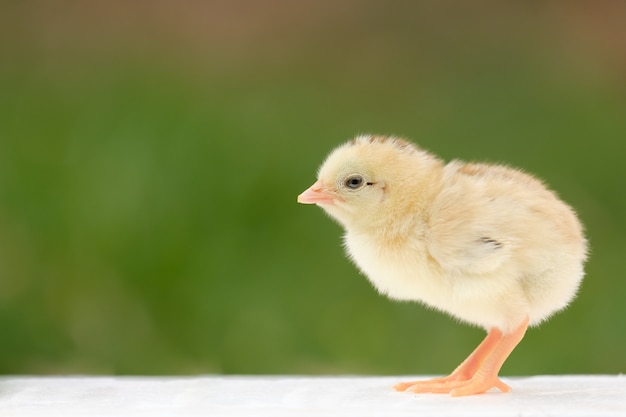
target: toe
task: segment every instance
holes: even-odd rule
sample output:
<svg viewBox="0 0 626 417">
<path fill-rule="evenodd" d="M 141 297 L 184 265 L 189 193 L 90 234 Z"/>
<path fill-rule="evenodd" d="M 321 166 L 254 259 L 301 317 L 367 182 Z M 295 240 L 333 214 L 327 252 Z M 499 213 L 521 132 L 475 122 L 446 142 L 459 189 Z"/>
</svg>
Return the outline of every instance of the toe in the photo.
<svg viewBox="0 0 626 417">
<path fill-rule="evenodd" d="M 503 383 L 500 379 L 496 378 L 495 380 L 486 380 L 472 379 L 462 386 L 455 388 L 450 391 L 450 395 L 454 397 L 481 394 L 493 388 L 497 388 L 503 392 L 510 392 L 511 388 L 507 384 Z"/>
<path fill-rule="evenodd" d="M 453 389 L 457 387 L 462 386 L 467 383 L 468 380 L 460 379 L 460 377 L 454 374 L 449 376 L 435 378 L 427 380 L 405 382 L 397 384 L 393 388 L 397 391 L 410 391 L 416 393 L 448 393 Z"/>
<path fill-rule="evenodd" d="M 402 382 L 404 383 L 399 383 L 393 386 L 393 389 L 400 392 L 405 391 L 410 387 L 416 383 L 414 382 Z"/>
</svg>

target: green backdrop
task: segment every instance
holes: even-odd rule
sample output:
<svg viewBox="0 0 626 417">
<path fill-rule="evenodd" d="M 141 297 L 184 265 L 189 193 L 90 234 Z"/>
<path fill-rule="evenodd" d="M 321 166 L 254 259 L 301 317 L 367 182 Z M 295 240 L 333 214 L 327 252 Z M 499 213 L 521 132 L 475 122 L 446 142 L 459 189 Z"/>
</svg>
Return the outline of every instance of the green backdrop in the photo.
<svg viewBox="0 0 626 417">
<path fill-rule="evenodd" d="M 617 2 L 547 4 L 532 2 L 444 2 L 428 3 L 243 1 L 239 2 L 116 2 L 7 1 L 0 9 L 0 373 L 197 374 L 201 373 L 412 374 L 447 373 L 477 345 L 485 333 L 415 304 L 393 302 L 378 295 L 342 254 L 340 228 L 315 207 L 296 205 L 296 196 L 315 180 L 316 169 L 330 149 L 360 132 L 404 135 L 443 158 L 505 162 L 539 175 L 579 212 L 591 241 L 591 255 L 581 293 L 568 310 L 530 332 L 505 365 L 503 374 L 626 373 L 626 266 L 626 86 L 625 9 Z"/>
</svg>

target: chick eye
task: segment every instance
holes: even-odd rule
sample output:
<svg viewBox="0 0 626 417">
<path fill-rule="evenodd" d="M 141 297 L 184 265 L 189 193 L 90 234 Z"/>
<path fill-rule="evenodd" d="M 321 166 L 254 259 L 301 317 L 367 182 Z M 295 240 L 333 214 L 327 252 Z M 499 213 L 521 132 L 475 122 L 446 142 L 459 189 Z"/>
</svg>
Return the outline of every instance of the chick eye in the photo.
<svg viewBox="0 0 626 417">
<path fill-rule="evenodd" d="M 357 189 L 358 188 L 363 184 L 363 177 L 362 177 L 358 175 L 354 175 L 347 178 L 344 183 L 346 187 L 353 189 Z"/>
</svg>

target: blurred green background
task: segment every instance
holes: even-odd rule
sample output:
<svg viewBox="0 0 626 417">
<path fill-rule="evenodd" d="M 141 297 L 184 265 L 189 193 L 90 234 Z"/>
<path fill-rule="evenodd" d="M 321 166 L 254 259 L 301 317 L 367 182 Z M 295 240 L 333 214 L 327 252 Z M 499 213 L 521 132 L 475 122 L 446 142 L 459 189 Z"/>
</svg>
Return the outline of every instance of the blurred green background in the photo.
<svg viewBox="0 0 626 417">
<path fill-rule="evenodd" d="M 626 2 L 511 2 L 239 1 L 6 1 L 0 7 L 0 373 L 199 374 L 203 373 L 426 374 L 450 372 L 476 345 L 485 333 L 415 304 L 392 302 L 378 295 L 341 253 L 341 229 L 315 207 L 296 205 L 296 196 L 315 180 L 316 169 L 330 149 L 360 132 L 404 135 L 444 158 L 504 162 L 534 172 L 578 210 L 593 246 L 582 291 L 568 310 L 529 333 L 505 365 L 503 374 L 626 373 L 626 25 Z"/>
</svg>

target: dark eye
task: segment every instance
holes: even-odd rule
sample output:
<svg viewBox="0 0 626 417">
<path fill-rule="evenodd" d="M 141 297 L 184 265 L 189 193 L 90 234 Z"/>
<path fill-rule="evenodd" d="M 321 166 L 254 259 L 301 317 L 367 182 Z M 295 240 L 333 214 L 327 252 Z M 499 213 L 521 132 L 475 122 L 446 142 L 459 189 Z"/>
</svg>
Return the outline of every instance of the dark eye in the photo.
<svg viewBox="0 0 626 417">
<path fill-rule="evenodd" d="M 353 189 L 357 189 L 358 188 L 362 185 L 364 180 L 362 179 L 364 178 L 359 175 L 352 175 L 346 179 L 344 183 L 346 187 Z"/>
</svg>

